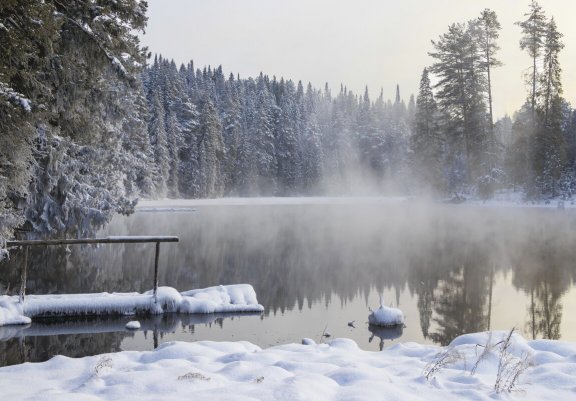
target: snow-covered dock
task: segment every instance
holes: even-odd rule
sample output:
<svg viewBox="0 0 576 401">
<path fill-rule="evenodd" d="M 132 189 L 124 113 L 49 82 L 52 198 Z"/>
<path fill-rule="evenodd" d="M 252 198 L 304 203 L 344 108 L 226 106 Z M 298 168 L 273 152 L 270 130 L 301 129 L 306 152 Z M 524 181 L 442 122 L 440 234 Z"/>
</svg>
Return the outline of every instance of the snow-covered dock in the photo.
<svg viewBox="0 0 576 401">
<path fill-rule="evenodd" d="M 156 295 L 151 291 L 143 293 L 106 293 L 84 294 L 40 295 L 28 295 L 22 305 L 18 296 L 0 296 L 0 325 L 25 324 L 30 323 L 31 318 L 57 316 L 113 315 L 158 314 L 173 312 L 192 314 L 202 314 L 236 312 L 262 312 L 265 308 L 258 303 L 255 291 L 250 284 L 237 284 L 236 285 L 218 286 L 188 291 L 181 293 L 171 287 L 159 287 Z"/>
</svg>

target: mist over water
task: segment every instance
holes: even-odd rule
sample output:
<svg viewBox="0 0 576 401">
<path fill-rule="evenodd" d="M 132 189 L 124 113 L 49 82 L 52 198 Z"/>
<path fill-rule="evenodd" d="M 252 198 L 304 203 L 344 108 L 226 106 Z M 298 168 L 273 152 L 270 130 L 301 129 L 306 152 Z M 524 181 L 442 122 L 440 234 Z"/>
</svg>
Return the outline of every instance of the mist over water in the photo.
<svg viewBox="0 0 576 401">
<path fill-rule="evenodd" d="M 160 284 L 184 290 L 221 284 L 251 283 L 266 311 L 262 316 L 216 316 L 204 321 L 173 315 L 141 320 L 151 332 L 123 333 L 124 319 L 95 319 L 73 324 L 73 333 L 48 323 L 13 338 L 0 327 L 0 346 L 13 356 L 0 364 L 17 363 L 27 356 L 29 360 L 40 360 L 56 353 L 80 355 L 82 342 L 89 338 L 94 349 L 87 347 L 86 354 L 128 349 L 152 349 L 154 340 L 248 340 L 261 346 L 300 341 L 304 336 L 320 341 L 325 330 L 335 337 L 352 337 L 362 348 L 376 350 L 399 341 L 414 341 L 446 345 L 459 334 L 487 330 L 510 330 L 513 326 L 526 337 L 576 340 L 576 320 L 570 312 L 576 305 L 574 279 L 576 275 L 576 213 L 570 210 L 474 207 L 371 198 L 290 198 L 268 200 L 172 201 L 151 206 L 175 208 L 181 212 L 139 212 L 129 217 L 117 216 L 101 235 L 179 235 L 180 244 L 162 244 L 160 254 Z M 154 246 L 148 243 L 91 247 L 55 248 L 30 254 L 29 293 L 61 293 L 111 291 L 145 291 L 152 287 Z M 407 316 L 404 330 L 376 330 L 367 326 L 368 307 L 377 308 L 381 296 L 385 305 L 399 306 Z M 0 288 L 13 293 L 19 282 L 18 254 L 7 264 L 1 265 Z M 90 329 L 102 334 L 73 334 Z M 160 334 L 154 339 L 151 333 L 155 329 Z M 355 328 L 346 325 L 353 320 Z M 23 335 L 26 348 L 21 348 Z"/>
</svg>

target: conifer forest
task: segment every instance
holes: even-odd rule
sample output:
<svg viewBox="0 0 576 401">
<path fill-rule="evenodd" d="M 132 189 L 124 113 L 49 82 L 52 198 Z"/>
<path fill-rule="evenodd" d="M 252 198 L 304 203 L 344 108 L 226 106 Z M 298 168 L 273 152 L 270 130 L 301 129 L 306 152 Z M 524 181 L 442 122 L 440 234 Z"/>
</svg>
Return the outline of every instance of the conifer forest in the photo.
<svg viewBox="0 0 576 401">
<path fill-rule="evenodd" d="M 493 72 L 507 61 L 499 55 L 499 34 L 501 27 L 496 12 L 486 9 L 466 21 L 456 21 L 431 42 L 427 50 L 432 61 L 414 81 L 419 83 L 419 91 L 411 95 L 398 86 L 395 93 L 385 93 L 379 88 L 366 88 L 364 93 L 353 93 L 345 84 L 335 88 L 321 83 L 302 82 L 296 77 L 275 77 L 263 73 L 248 78 L 226 70 L 235 66 L 179 65 L 164 55 L 152 54 L 140 44 L 139 35 L 147 26 L 147 2 L 134 0 L 1 0 L 0 11 L 0 250 L 6 240 L 19 236 L 86 236 L 110 220 L 114 213 L 131 214 L 138 199 L 332 195 L 405 195 L 443 200 L 465 198 L 490 199 L 497 191 L 518 191 L 526 201 L 569 198 L 576 192 L 576 112 L 563 95 L 559 57 L 564 48 L 563 37 L 554 19 L 535 0 L 518 11 L 518 46 L 526 53 L 526 74 L 516 78 L 525 81 L 525 101 L 513 115 L 496 118 L 493 112 Z"/>
</svg>

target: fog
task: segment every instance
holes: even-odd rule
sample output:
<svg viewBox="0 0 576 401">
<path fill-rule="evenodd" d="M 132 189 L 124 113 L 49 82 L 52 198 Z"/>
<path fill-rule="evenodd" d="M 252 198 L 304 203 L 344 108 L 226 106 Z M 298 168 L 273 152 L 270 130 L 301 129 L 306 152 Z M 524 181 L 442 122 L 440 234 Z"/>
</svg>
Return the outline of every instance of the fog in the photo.
<svg viewBox="0 0 576 401">
<path fill-rule="evenodd" d="M 130 217 L 117 217 L 101 235 L 179 235 L 181 243 L 162 245 L 160 255 L 160 284 L 184 290 L 221 284 L 252 283 L 266 311 L 262 317 L 227 320 L 220 326 L 196 326 L 195 330 L 179 330 L 165 339 L 195 340 L 204 338 L 217 340 L 244 339 L 264 346 L 318 336 L 327 325 L 334 335 L 354 338 L 363 348 L 372 349 L 389 344 L 399 333 L 376 333 L 376 341 L 365 323 L 369 307 L 376 307 L 382 295 L 385 304 L 399 307 L 407 314 L 406 327 L 401 334 L 401 340 L 446 344 L 462 333 L 496 329 L 508 330 L 514 327 L 528 338 L 546 338 L 576 340 L 576 319 L 566 311 L 575 307 L 576 216 L 571 209 L 503 208 L 441 204 L 389 198 L 367 197 L 363 198 L 269 198 L 147 202 L 141 211 Z M 29 291 L 33 293 L 115 291 L 145 291 L 153 285 L 153 245 L 125 245 L 63 249 L 55 248 L 30 255 Z M 12 265 L 0 279 L 2 291 L 14 292 L 18 285 L 18 270 Z M 123 349 L 141 349 L 150 346 L 151 338 L 137 334 L 123 341 Z M 359 327 L 354 330 L 345 325 L 354 319 Z M 10 263 L 19 264 L 16 253 Z M 168 206 L 172 212 L 160 212 Z"/>
</svg>

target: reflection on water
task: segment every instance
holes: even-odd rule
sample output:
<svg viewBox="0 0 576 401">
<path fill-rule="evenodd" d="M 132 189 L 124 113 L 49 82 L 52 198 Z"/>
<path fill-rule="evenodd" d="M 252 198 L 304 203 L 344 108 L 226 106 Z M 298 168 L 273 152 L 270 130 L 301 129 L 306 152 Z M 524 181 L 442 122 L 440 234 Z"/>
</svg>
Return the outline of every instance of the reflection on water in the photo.
<svg viewBox="0 0 576 401">
<path fill-rule="evenodd" d="M 117 217 L 102 235 L 179 235 L 180 244 L 162 244 L 160 254 L 160 284 L 183 290 L 220 284 L 252 283 L 266 311 L 263 316 L 220 320 L 223 324 L 196 324 L 192 333 L 180 319 L 174 330 L 162 331 L 163 340 L 247 340 L 265 346 L 311 337 L 318 341 L 326 324 L 333 335 L 354 338 L 362 348 L 377 349 L 396 341 L 432 342 L 444 345 L 460 334 L 491 329 L 509 330 L 513 325 L 527 337 L 576 340 L 576 320 L 562 311 L 576 306 L 575 273 L 576 214 L 572 210 L 498 209 L 445 205 L 424 205 L 413 202 L 394 203 L 361 202 L 333 204 L 232 206 L 196 205 L 194 211 L 177 213 L 137 213 L 130 217 Z M 39 249 L 29 255 L 29 293 L 47 293 L 117 291 L 145 291 L 152 287 L 153 244 L 127 244 L 82 247 Z M 18 363 L 23 341 L 30 360 L 40 360 L 56 353 L 83 355 L 126 349 L 152 349 L 154 340 L 142 334 L 126 332 L 118 320 L 118 329 L 95 335 L 66 333 L 46 337 L 35 334 L 32 324 L 29 334 L 0 343 L 0 364 Z M 398 305 L 407 315 L 407 328 L 395 334 L 371 329 L 366 323 L 369 306 L 376 307 L 381 294 L 386 305 Z M 13 293 L 19 284 L 18 255 L 14 254 L 11 261 L 0 265 L 0 292 Z M 356 329 L 346 325 L 350 320 L 356 320 Z M 91 332 L 108 331 L 101 327 Z"/>
<path fill-rule="evenodd" d="M 370 344 L 376 336 L 379 340 L 379 350 L 383 350 L 385 344 L 385 340 L 393 340 L 397 339 L 401 337 L 403 333 L 404 327 L 403 325 L 392 327 L 384 327 L 369 325 L 368 328 L 371 334 L 370 338 L 367 340 Z"/>
</svg>

